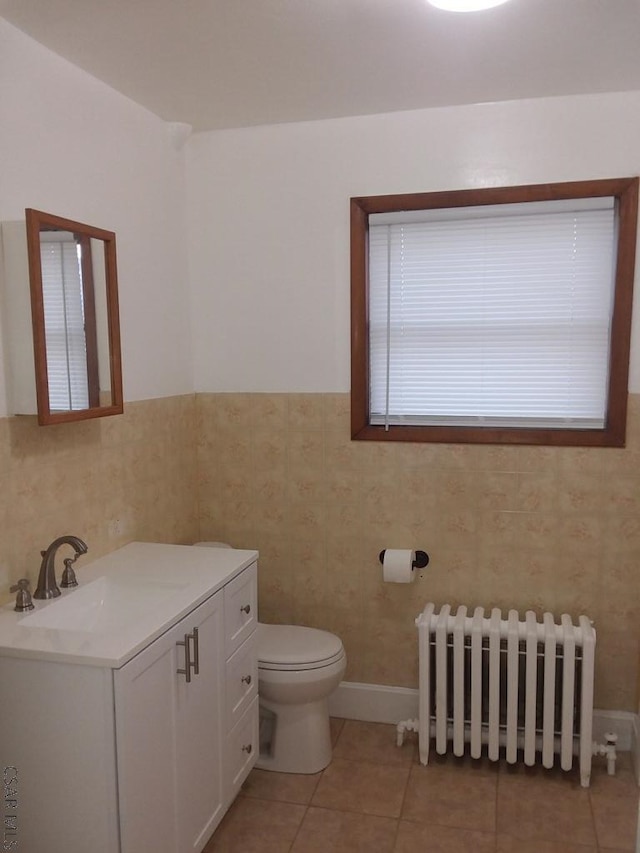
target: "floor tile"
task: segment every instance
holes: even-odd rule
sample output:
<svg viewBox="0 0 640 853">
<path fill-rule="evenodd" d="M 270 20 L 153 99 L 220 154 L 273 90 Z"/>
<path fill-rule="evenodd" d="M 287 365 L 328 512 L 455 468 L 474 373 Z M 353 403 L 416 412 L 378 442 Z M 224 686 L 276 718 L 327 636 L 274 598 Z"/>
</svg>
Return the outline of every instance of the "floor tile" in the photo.
<svg viewBox="0 0 640 853">
<path fill-rule="evenodd" d="M 598 847 L 598 853 L 627 853 L 627 851 L 623 849 L 618 848 L 602 847 Z M 633 848 L 635 852 L 635 850 L 637 849 Z M 636 848 L 639 850 L 640 848 Z"/>
<path fill-rule="evenodd" d="M 564 842 L 544 841 L 538 840 L 532 841 L 528 841 L 502 834 L 497 835 L 497 845 L 496 849 L 497 853 L 597 853 L 598 849 L 596 846 L 588 845 L 580 845 Z"/>
<path fill-rule="evenodd" d="M 407 751 L 396 751 L 394 726 L 332 719 L 333 762 L 321 773 L 312 776 L 252 770 L 237 799 L 202 853 L 449 853 L 632 853 L 635 849 L 638 791 L 629 756 L 623 753 L 618 759 L 615 776 L 608 776 L 605 762 L 594 760 L 590 789 L 581 788 L 579 772 L 494 762 L 431 752 L 427 766 L 420 765 L 414 743 Z"/>
<path fill-rule="evenodd" d="M 413 760 L 416 750 L 415 743 L 406 740 L 402 747 L 398 747 L 396 741 L 396 727 L 388 724 L 346 720 L 343 728 L 334 750 L 334 758 L 374 762 L 395 765 L 407 764 Z"/>
<path fill-rule="evenodd" d="M 602 794 L 614 796 L 638 796 L 640 790 L 636 781 L 631 759 L 630 753 L 619 753 L 616 763 L 614 776 L 608 775 L 606 761 L 602 758 L 597 758 L 593 761 L 590 789 L 591 794 Z"/>
<path fill-rule="evenodd" d="M 292 848 L 292 853 L 374 853 L 392 853 L 397 833 L 398 821 L 391 818 L 310 807 L 306 814 Z"/>
<path fill-rule="evenodd" d="M 399 818 L 409 772 L 409 765 L 398 767 L 367 762 L 348 761 L 343 759 L 335 759 L 324 771 L 312 800 L 312 805 L 332 809 L 357 812 Z"/>
<path fill-rule="evenodd" d="M 305 814 L 306 806 L 240 797 L 235 801 L 202 853 L 288 853 Z"/>
<path fill-rule="evenodd" d="M 402 811 L 402 818 L 423 823 L 495 832 L 496 819 L 497 774 L 488 774 L 450 765 L 414 766 L 411 770 Z"/>
<path fill-rule="evenodd" d="M 514 775 L 509 778 L 501 773 L 498 779 L 497 814 L 497 831 L 522 840 L 554 841 L 558 843 L 596 845 L 596 838 L 588 790 L 572 784 L 567 780 L 567 785 L 549 778 L 545 781 L 539 776 Z"/>
<path fill-rule="evenodd" d="M 401 820 L 399 825 L 398 836 L 393 853 L 495 853 L 495 834 L 433 825 L 428 826 Z"/>
<path fill-rule="evenodd" d="M 635 851 L 636 847 L 636 833 L 638 817 L 638 796 L 613 796 L 597 794 L 591 794 L 591 802 L 597 838 L 599 845 L 622 850 Z"/>
<path fill-rule="evenodd" d="M 292 803 L 305 804 L 309 803 L 321 777 L 321 773 L 309 775 L 305 774 L 288 774 L 262 770 L 253 768 L 242 788 L 241 795 L 246 797 Z"/>
</svg>

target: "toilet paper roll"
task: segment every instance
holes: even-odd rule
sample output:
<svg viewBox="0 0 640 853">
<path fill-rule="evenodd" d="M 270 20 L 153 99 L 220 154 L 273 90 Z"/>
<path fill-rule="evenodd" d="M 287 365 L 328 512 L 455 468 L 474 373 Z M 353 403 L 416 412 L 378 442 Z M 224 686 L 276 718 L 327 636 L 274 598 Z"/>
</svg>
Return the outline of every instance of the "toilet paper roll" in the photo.
<svg viewBox="0 0 640 853">
<path fill-rule="evenodd" d="M 409 583 L 415 580 L 416 573 L 412 566 L 415 559 L 415 551 L 404 549 L 386 549 L 384 553 L 383 564 L 383 579 L 385 582 L 402 583 Z"/>
</svg>

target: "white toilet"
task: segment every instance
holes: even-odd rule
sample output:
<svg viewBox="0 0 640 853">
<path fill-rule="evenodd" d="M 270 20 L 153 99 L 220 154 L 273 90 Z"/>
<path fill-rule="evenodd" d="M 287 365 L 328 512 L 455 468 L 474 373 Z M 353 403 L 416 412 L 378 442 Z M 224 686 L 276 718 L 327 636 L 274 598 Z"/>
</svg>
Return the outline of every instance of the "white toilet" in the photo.
<svg viewBox="0 0 640 853">
<path fill-rule="evenodd" d="M 260 715 L 260 756 L 256 764 L 258 768 L 288 773 L 313 774 L 325 768 L 331 762 L 332 750 L 327 699 L 343 678 L 346 668 L 346 654 L 340 638 L 330 632 L 302 626 L 259 624 L 257 629 Z M 198 546 L 230 547 L 224 543 L 211 542 L 197 542 Z"/>
<path fill-rule="evenodd" d="M 332 750 L 327 699 L 341 681 L 346 669 L 346 655 L 341 641 L 336 635 L 322 630 L 300 626 L 259 624 L 258 628 L 259 690 L 261 711 L 260 728 L 260 756 L 256 764 L 258 768 L 290 773 L 313 774 L 325 768 L 331 762 Z"/>
</svg>

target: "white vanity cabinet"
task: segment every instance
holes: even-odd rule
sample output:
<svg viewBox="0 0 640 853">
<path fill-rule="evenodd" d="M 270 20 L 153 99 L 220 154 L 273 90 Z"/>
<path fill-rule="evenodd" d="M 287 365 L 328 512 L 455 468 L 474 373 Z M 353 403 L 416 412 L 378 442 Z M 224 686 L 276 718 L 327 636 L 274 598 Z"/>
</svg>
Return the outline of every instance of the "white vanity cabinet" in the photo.
<svg viewBox="0 0 640 853">
<path fill-rule="evenodd" d="M 148 849 L 154 853 L 200 853 L 257 758 L 258 738 L 256 619 L 256 568 L 252 565 L 114 674 L 114 684 L 121 853 L 139 853 Z M 234 653 L 227 661 L 228 649 Z"/>
<path fill-rule="evenodd" d="M 246 556 L 255 552 L 235 552 L 246 555 L 240 571 L 231 571 L 227 582 L 218 580 L 211 595 L 200 596 L 196 606 L 157 634 L 119 666 L 100 665 L 95 646 L 91 663 L 81 663 L 82 637 L 54 637 L 47 630 L 49 646 L 56 640 L 59 660 L 35 659 L 0 650 L 0 755 L 3 765 L 18 768 L 17 851 L 38 853 L 200 853 L 232 801 L 258 756 L 257 645 L 257 564 Z M 74 645 L 73 662 L 65 662 L 64 640 Z"/>
</svg>

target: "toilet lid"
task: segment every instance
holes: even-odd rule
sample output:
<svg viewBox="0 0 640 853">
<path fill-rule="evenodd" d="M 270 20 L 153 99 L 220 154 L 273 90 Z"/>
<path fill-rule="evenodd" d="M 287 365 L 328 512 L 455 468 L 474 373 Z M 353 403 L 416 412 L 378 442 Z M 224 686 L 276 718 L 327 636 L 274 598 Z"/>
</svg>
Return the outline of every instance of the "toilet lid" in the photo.
<svg viewBox="0 0 640 853">
<path fill-rule="evenodd" d="M 329 632 L 317 629 L 299 626 L 258 624 L 258 650 L 259 666 L 268 669 L 306 669 L 329 665 L 345 654 L 340 638 Z"/>
</svg>

